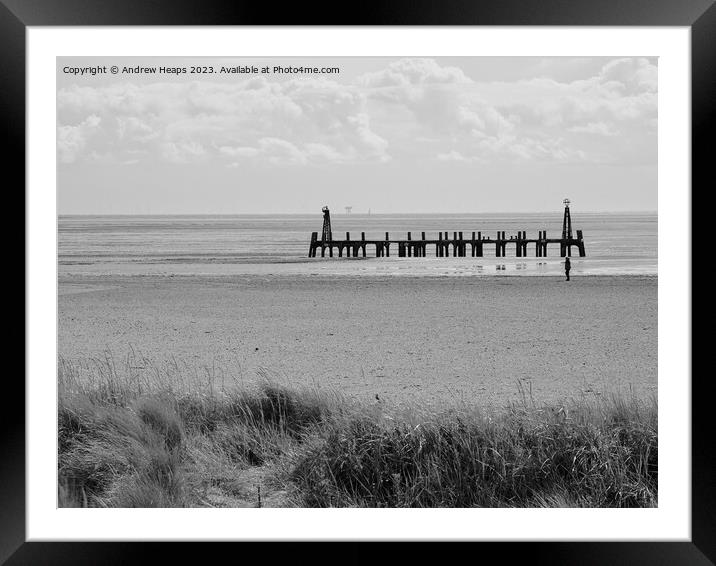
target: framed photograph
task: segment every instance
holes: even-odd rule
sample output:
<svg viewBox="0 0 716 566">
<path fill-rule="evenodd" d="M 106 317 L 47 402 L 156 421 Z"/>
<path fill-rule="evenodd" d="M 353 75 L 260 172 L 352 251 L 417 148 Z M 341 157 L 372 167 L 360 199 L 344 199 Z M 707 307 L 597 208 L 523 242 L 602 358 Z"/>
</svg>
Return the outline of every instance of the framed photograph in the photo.
<svg viewBox="0 0 716 566">
<path fill-rule="evenodd" d="M 26 383 L 11 383 L 26 412 L 8 418 L 3 439 L 1 559 L 9 564 L 118 562 L 155 560 L 162 549 L 131 544 L 144 541 L 349 542 L 354 561 L 373 560 L 377 541 L 467 541 L 538 563 L 712 563 L 716 560 L 713 449 L 706 415 L 708 380 L 691 372 L 691 197 L 694 174 L 704 170 L 713 108 L 716 11 L 712 2 L 525 2 L 377 3 L 348 20 L 314 6 L 279 9 L 209 2 L 93 3 L 0 0 L 3 123 L 13 142 L 5 165 L 26 188 Z"/>
</svg>

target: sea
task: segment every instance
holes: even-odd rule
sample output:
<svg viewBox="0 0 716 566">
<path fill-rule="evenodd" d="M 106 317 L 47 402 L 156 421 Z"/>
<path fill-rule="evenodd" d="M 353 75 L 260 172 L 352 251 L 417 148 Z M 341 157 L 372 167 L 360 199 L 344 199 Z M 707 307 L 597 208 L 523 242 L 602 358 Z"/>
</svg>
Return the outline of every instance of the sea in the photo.
<svg viewBox="0 0 716 566">
<path fill-rule="evenodd" d="M 485 246 L 485 258 L 466 257 L 436 258 L 434 246 L 429 247 L 426 258 L 399 258 L 391 245 L 391 257 L 375 258 L 375 246 L 368 246 L 366 258 L 308 258 L 311 233 L 315 231 L 321 234 L 323 219 L 319 213 L 302 215 L 178 215 L 115 216 L 63 215 L 58 217 L 58 276 L 188 276 L 195 275 L 218 276 L 245 275 L 279 276 L 283 275 L 330 276 L 551 276 L 563 274 L 563 258 L 559 258 L 559 244 L 550 244 L 547 257 L 535 258 L 534 244 L 529 244 L 528 257 L 515 258 L 515 246 L 508 244 L 506 257 L 495 258 L 493 246 Z M 587 257 L 581 258 L 573 247 L 571 262 L 573 276 L 657 276 L 657 212 L 612 213 L 572 213 L 572 230 L 582 229 Z M 461 232 L 469 238 L 474 230 L 495 239 L 499 230 L 509 237 L 525 230 L 528 238 L 535 238 L 540 230 L 546 230 L 549 238 L 559 238 L 562 230 L 562 211 L 556 214 L 540 213 L 508 214 L 332 214 L 333 239 L 343 239 L 348 231 L 351 238 L 382 239 L 388 231 L 392 239 L 405 239 L 409 231 L 416 240 L 424 231 L 428 239 L 437 238 L 439 231 Z"/>
</svg>

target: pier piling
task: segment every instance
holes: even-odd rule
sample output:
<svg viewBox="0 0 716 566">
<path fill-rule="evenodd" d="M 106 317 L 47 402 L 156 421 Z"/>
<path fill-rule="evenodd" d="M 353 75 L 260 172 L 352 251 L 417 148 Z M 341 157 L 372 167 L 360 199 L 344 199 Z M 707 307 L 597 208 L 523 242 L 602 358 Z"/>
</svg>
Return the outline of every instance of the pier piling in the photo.
<svg viewBox="0 0 716 566">
<path fill-rule="evenodd" d="M 541 258 L 548 256 L 548 244 L 560 244 L 560 257 L 571 257 L 573 246 L 577 249 L 580 257 L 586 257 L 584 239 L 582 230 L 572 231 L 571 216 L 569 209 L 569 201 L 565 198 L 565 210 L 562 229 L 562 237 L 549 239 L 546 230 L 539 230 L 536 238 L 530 239 L 525 230 L 520 230 L 514 235 L 507 237 L 505 231 L 497 230 L 495 241 L 478 231 L 467 232 L 470 238 L 466 240 L 464 231 L 452 231 L 452 239 L 447 231 L 438 231 L 436 239 L 432 239 L 425 231 L 421 231 L 419 240 L 412 240 L 412 232 L 407 232 L 407 240 L 390 240 L 390 232 L 385 232 L 385 239 L 366 239 L 366 232 L 360 232 L 360 240 L 351 240 L 350 232 L 345 232 L 345 240 L 333 240 L 329 212 L 327 207 L 323 208 L 324 219 L 323 230 L 320 236 L 317 231 L 311 232 L 308 257 L 316 258 L 320 248 L 320 257 L 333 257 L 335 247 L 338 257 L 342 258 L 345 250 L 345 257 L 366 257 L 368 245 L 375 246 L 375 257 L 390 257 L 390 244 L 395 244 L 398 249 L 398 257 L 426 257 L 428 247 L 434 245 L 436 258 L 449 257 L 452 248 L 452 257 L 466 257 L 469 244 L 472 257 L 484 257 L 484 244 L 495 245 L 495 258 L 507 257 L 507 243 L 515 242 L 515 257 L 528 257 L 528 244 L 535 243 L 535 257 Z"/>
</svg>

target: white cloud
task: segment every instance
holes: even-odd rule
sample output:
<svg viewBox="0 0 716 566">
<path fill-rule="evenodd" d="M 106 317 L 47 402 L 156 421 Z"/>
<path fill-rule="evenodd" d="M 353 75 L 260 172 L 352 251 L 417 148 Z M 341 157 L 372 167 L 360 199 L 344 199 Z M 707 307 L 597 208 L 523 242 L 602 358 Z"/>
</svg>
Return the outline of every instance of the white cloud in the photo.
<svg viewBox="0 0 716 566">
<path fill-rule="evenodd" d="M 274 138 L 264 138 L 259 141 L 260 154 L 266 157 L 268 161 L 274 164 L 305 164 L 307 161 L 306 155 L 292 143 L 285 140 Z"/>
<path fill-rule="evenodd" d="M 200 159 L 206 156 L 207 152 L 206 148 L 197 142 L 189 141 L 178 142 L 168 141 L 160 144 L 161 155 L 168 161 L 174 163 L 183 163 Z"/>
<path fill-rule="evenodd" d="M 611 60 L 591 77 L 566 83 L 546 77 L 508 82 L 481 82 L 456 66 L 444 66 L 432 58 L 406 58 L 341 83 L 313 77 L 281 81 L 260 77 L 234 82 L 168 82 L 141 84 L 119 83 L 96 87 L 72 86 L 58 91 L 58 157 L 62 163 L 93 159 L 128 161 L 164 160 L 174 163 L 214 161 L 231 167 L 249 161 L 258 165 L 299 167 L 349 163 L 385 163 L 397 157 L 478 163 L 492 160 L 566 162 L 647 162 L 656 160 L 657 68 L 648 59 L 624 58 Z"/>
<path fill-rule="evenodd" d="M 232 157 L 254 157 L 258 155 L 260 151 L 256 148 L 250 147 L 238 147 L 222 146 L 220 148 L 220 152 L 225 155 Z"/>
<path fill-rule="evenodd" d="M 307 143 L 305 146 L 305 151 L 310 158 L 317 160 L 323 160 L 331 162 L 339 162 L 343 160 L 344 156 L 334 148 L 321 143 Z"/>
<path fill-rule="evenodd" d="M 424 58 L 405 58 L 390 64 L 384 69 L 376 72 L 366 73 L 358 78 L 357 83 L 362 86 L 371 88 L 392 87 L 405 87 L 413 85 L 442 84 L 463 84 L 472 82 L 460 68 L 451 66 L 444 67 L 439 65 L 434 59 Z"/>
<path fill-rule="evenodd" d="M 610 62 L 603 67 L 599 77 L 601 83 L 615 88 L 624 93 L 628 93 L 637 94 L 645 92 L 657 93 L 658 76 L 657 67 L 644 58 L 622 58 Z"/>
<path fill-rule="evenodd" d="M 591 122 L 584 125 L 580 125 L 574 126 L 568 129 L 570 132 L 591 134 L 605 136 L 614 136 L 618 134 L 613 125 L 606 124 L 605 122 Z"/>
<path fill-rule="evenodd" d="M 57 150 L 60 161 L 66 163 L 70 163 L 76 160 L 78 156 L 84 152 L 90 140 L 96 133 L 102 121 L 100 117 L 94 114 L 90 114 L 83 121 L 76 125 L 67 125 L 58 127 L 57 140 Z"/>
<path fill-rule="evenodd" d="M 60 90 L 58 94 L 58 142 L 62 147 L 63 161 L 89 156 L 92 151 L 122 160 L 128 151 L 143 148 L 155 157 L 173 162 L 194 161 L 211 157 L 260 157 L 268 163 L 304 164 L 315 161 L 306 155 L 329 161 L 388 161 L 388 142 L 371 130 L 370 119 L 365 111 L 366 98 L 357 89 L 329 81 L 312 79 L 300 79 L 278 83 L 259 78 L 237 83 L 158 83 L 139 85 L 122 83 L 93 88 L 76 86 Z M 88 114 L 100 121 L 101 144 L 92 146 L 86 130 L 98 125 L 86 123 Z"/>
<path fill-rule="evenodd" d="M 256 147 L 237 147 L 223 146 L 219 148 L 220 153 L 229 157 L 250 159 L 259 158 L 274 165 L 299 165 L 329 163 L 345 163 L 364 160 L 386 161 L 390 159 L 384 151 L 387 146 L 387 142 L 369 130 L 366 115 L 359 115 L 355 117 L 349 117 L 348 121 L 356 130 L 355 134 L 358 147 L 351 146 L 342 151 L 328 144 L 315 142 L 296 144 L 284 139 L 268 137 L 258 140 Z M 234 161 L 227 166 L 236 166 L 238 162 Z"/>
</svg>

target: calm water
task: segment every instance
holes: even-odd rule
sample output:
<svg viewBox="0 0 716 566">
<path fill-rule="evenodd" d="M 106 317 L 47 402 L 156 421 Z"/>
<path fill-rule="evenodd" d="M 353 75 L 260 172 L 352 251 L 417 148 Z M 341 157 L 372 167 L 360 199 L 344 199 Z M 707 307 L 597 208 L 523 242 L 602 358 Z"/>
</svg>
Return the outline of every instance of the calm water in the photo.
<svg viewBox="0 0 716 566">
<path fill-rule="evenodd" d="M 276 275 L 554 275 L 562 271 L 558 244 L 550 245 L 547 258 L 534 258 L 534 244 L 528 247 L 529 258 L 515 258 L 514 246 L 508 245 L 507 258 L 490 257 L 495 251 L 487 247 L 485 258 L 434 258 L 434 249 L 428 249 L 428 258 L 374 258 L 375 248 L 368 247 L 368 258 L 307 258 L 311 232 L 322 230 L 321 213 L 308 215 L 220 216 L 61 216 L 58 221 L 59 275 L 187 275 L 196 274 L 219 275 L 244 274 Z M 572 257 L 573 275 L 657 275 L 657 213 L 572 213 L 573 230 L 583 229 L 587 258 Z M 507 237 L 525 229 L 531 239 L 541 230 L 547 230 L 548 238 L 561 236 L 562 213 L 553 214 L 350 215 L 336 214 L 331 218 L 334 237 L 342 239 L 348 230 L 356 240 L 364 230 L 367 239 L 381 239 L 387 230 L 393 238 L 404 238 L 409 230 L 415 239 L 424 230 L 428 238 L 436 238 L 439 231 L 462 231 L 466 235 L 477 230 L 494 239 L 498 230 L 505 230 Z"/>
</svg>

